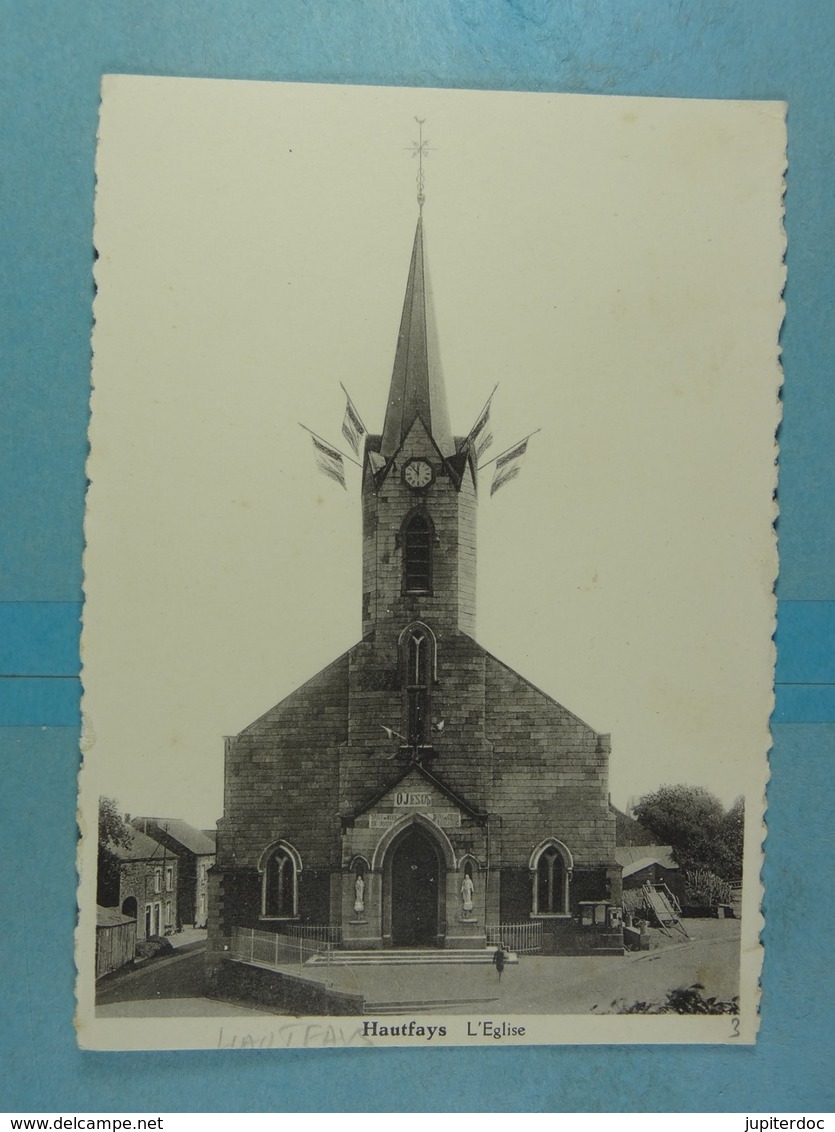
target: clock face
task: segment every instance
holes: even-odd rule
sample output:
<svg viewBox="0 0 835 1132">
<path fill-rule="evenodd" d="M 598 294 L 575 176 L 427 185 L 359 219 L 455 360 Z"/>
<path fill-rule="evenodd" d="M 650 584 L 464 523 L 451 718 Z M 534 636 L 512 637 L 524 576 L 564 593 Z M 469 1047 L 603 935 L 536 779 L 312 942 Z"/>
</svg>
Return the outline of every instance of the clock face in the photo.
<svg viewBox="0 0 835 1132">
<path fill-rule="evenodd" d="M 429 462 L 423 459 L 412 459 L 405 465 L 403 473 L 404 482 L 411 488 L 418 489 L 428 487 L 432 482 L 434 478 L 433 468 Z"/>
</svg>

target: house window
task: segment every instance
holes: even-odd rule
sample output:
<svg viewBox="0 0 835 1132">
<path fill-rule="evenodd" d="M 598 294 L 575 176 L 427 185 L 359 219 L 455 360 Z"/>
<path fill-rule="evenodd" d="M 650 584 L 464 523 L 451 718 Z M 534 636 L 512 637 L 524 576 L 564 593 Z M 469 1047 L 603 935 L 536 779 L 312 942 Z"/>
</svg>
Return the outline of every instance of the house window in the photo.
<svg viewBox="0 0 835 1132">
<path fill-rule="evenodd" d="M 173 891 L 173 866 L 167 866 L 165 872 L 165 887 L 168 892 Z"/>
<path fill-rule="evenodd" d="M 409 745 L 427 744 L 431 741 L 430 726 L 431 689 L 435 679 L 436 659 L 436 642 L 431 630 L 420 622 L 409 627 L 400 637 L 400 658 L 404 692 L 405 732 Z"/>
<path fill-rule="evenodd" d="M 552 837 L 536 849 L 531 858 L 532 886 L 532 915 L 569 915 L 569 888 L 573 862 L 569 849 Z"/>
<path fill-rule="evenodd" d="M 421 512 L 416 512 L 406 523 L 402 532 L 403 562 L 403 587 L 405 593 L 416 594 L 427 594 L 432 592 L 432 557 L 434 532 L 431 520 Z"/>
<path fill-rule="evenodd" d="M 285 845 L 278 845 L 269 853 L 263 870 L 262 915 L 268 918 L 291 918 L 297 915 L 298 870 L 294 856 Z"/>
<path fill-rule="evenodd" d="M 154 886 L 153 890 L 155 894 L 160 893 L 162 888 L 162 869 L 157 867 L 154 871 Z"/>
</svg>

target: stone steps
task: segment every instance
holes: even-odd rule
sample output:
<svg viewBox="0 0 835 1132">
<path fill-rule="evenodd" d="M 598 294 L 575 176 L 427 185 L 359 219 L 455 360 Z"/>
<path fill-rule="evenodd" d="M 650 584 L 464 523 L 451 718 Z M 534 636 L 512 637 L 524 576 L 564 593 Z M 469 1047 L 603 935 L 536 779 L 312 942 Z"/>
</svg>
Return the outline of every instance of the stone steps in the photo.
<svg viewBox="0 0 835 1132">
<path fill-rule="evenodd" d="M 335 951 L 327 955 L 318 955 L 308 961 L 307 965 L 320 966 L 374 966 L 413 965 L 492 964 L 495 948 L 488 947 L 477 949 L 415 949 L 395 948 L 391 949 L 351 951 L 345 950 Z M 518 964 L 518 957 L 515 953 L 507 952 L 505 964 Z"/>
</svg>

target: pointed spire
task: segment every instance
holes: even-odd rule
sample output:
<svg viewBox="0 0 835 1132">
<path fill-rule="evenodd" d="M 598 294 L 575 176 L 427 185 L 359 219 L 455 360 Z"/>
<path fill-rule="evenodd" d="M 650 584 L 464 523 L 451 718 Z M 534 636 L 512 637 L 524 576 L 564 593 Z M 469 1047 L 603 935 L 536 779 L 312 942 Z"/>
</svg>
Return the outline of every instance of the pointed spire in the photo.
<svg viewBox="0 0 835 1132">
<path fill-rule="evenodd" d="M 450 427 L 429 284 L 424 261 L 423 219 L 420 215 L 417 223 L 382 438 L 381 453 L 388 459 L 399 449 L 416 419 L 420 419 L 444 457 L 451 457 L 456 450 Z"/>
</svg>

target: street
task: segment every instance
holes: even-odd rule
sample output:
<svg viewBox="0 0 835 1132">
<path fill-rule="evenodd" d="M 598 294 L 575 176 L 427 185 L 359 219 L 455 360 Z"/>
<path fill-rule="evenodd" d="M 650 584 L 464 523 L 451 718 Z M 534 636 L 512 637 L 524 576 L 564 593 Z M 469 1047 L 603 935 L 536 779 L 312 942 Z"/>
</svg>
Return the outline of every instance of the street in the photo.
<svg viewBox="0 0 835 1132">
<path fill-rule="evenodd" d="M 610 1012 L 641 1002 L 663 1003 L 667 991 L 700 983 L 705 995 L 727 1000 L 737 993 L 739 957 L 739 920 L 689 920 L 685 922 L 692 939 L 666 939 L 656 950 L 613 957 L 554 957 L 522 956 L 519 963 L 507 966 L 500 981 L 492 966 L 331 966 L 318 977 L 332 987 L 364 995 L 368 1014 L 426 1011 L 454 1014 L 469 1013 L 478 1004 L 506 1014 L 550 1014 Z M 97 1014 L 101 1017 L 223 1016 L 265 1013 L 208 999 L 204 971 L 204 945 L 199 943 L 140 969 L 111 977 L 99 985 Z"/>
</svg>

